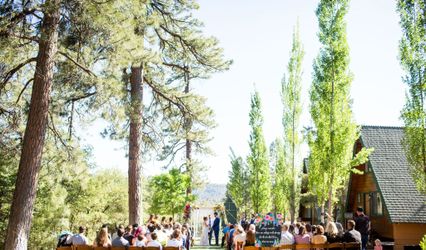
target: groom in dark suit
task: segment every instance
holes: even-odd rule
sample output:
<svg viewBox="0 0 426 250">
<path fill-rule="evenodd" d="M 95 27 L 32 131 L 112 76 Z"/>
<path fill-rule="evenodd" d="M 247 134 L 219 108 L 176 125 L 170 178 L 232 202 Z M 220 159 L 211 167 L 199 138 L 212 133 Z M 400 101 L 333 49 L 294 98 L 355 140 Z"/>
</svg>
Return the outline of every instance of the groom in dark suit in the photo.
<svg viewBox="0 0 426 250">
<path fill-rule="evenodd" d="M 217 246 L 219 245 L 218 242 L 220 226 L 220 217 L 219 219 L 218 214 L 216 211 L 214 214 L 215 217 L 212 228 L 213 232 L 214 232 L 216 245 Z M 210 240 L 211 241 L 211 237 Z M 211 242 L 209 243 L 211 244 Z"/>
</svg>

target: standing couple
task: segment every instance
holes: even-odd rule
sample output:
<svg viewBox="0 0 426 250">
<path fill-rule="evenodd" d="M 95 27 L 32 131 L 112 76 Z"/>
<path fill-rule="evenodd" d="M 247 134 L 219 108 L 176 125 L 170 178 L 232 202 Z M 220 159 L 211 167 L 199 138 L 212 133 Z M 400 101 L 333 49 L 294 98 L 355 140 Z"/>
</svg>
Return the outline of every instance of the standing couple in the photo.
<svg viewBox="0 0 426 250">
<path fill-rule="evenodd" d="M 208 217 L 203 217 L 203 228 L 202 232 L 200 245 L 205 246 L 211 245 L 212 236 L 213 232 L 215 237 L 216 246 L 218 246 L 218 241 L 220 225 L 220 219 L 217 212 L 215 212 L 214 215 L 214 219 L 213 221 L 210 214 Z"/>
</svg>

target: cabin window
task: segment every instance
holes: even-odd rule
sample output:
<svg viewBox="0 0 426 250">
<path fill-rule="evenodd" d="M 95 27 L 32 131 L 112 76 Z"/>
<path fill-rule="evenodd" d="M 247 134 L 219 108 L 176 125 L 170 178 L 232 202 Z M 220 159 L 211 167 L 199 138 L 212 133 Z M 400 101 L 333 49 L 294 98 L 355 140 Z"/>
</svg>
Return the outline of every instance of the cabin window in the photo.
<svg viewBox="0 0 426 250">
<path fill-rule="evenodd" d="M 383 214 L 383 204 L 381 196 L 379 192 L 374 192 L 373 194 L 372 192 L 373 206 L 373 215 L 378 216 L 382 216 Z"/>
<path fill-rule="evenodd" d="M 357 193 L 356 204 L 357 202 L 357 207 L 364 207 L 363 196 L 363 194 L 361 193 Z"/>
<path fill-rule="evenodd" d="M 365 166 L 364 170 L 365 168 L 365 173 L 370 173 L 371 171 L 370 165 L 371 164 L 365 163 L 364 167 Z"/>
</svg>

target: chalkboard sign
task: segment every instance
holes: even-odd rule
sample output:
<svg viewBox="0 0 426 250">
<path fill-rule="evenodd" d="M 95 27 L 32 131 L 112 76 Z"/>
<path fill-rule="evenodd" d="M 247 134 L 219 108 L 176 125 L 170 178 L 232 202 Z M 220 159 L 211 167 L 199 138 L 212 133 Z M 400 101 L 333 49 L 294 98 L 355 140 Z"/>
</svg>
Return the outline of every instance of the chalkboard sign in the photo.
<svg viewBox="0 0 426 250">
<path fill-rule="evenodd" d="M 261 247 L 268 247 L 280 245 L 279 244 L 281 237 L 281 228 L 282 214 L 274 214 L 270 213 L 263 217 L 258 215 L 255 221 L 256 229 L 256 246 Z"/>
<path fill-rule="evenodd" d="M 256 241 L 260 247 L 267 247 L 276 246 L 279 244 L 281 236 L 281 226 L 277 225 L 278 226 L 272 225 L 266 225 L 262 227 L 256 227 Z"/>
</svg>

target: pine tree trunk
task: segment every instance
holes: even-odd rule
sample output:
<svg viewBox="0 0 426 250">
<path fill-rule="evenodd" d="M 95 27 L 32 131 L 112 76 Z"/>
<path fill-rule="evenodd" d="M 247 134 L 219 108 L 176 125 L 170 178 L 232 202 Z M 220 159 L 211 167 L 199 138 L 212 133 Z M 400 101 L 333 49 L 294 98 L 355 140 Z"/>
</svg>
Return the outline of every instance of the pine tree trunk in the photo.
<svg viewBox="0 0 426 250">
<path fill-rule="evenodd" d="M 135 223 L 140 224 L 142 221 L 142 195 L 141 191 L 142 179 L 141 158 L 142 130 L 143 87 L 142 86 L 142 73 L 143 69 L 140 65 L 139 67 L 131 67 L 131 75 L 130 79 L 131 91 L 130 126 L 129 143 L 129 171 L 128 169 L 129 188 L 128 192 L 129 196 L 129 223 L 133 224 Z"/>
<path fill-rule="evenodd" d="M 193 175 L 192 156 L 191 158 L 192 152 L 192 142 L 188 137 L 188 135 L 192 127 L 192 123 L 191 118 L 190 119 L 186 113 L 184 123 L 185 123 L 186 141 L 186 146 L 185 144 L 186 152 L 186 171 L 190 179 L 187 189 L 186 194 L 188 198 L 192 193 Z M 185 75 L 185 88 L 184 93 L 188 94 L 190 90 L 189 81 L 189 76 L 188 67 L 185 67 L 186 70 Z"/>
<path fill-rule="evenodd" d="M 59 7 L 60 0 L 54 0 L 45 2 L 48 9 L 44 12 L 44 17 L 41 30 L 37 60 L 31 97 L 31 101 L 26 128 L 24 136 L 21 155 L 9 220 L 5 245 L 5 249 L 28 249 L 28 241 L 31 224 L 34 203 L 35 201 L 39 174 L 48 120 L 48 114 L 51 86 L 53 77 L 54 59 L 57 49 L 57 43 L 58 37 L 57 30 L 60 16 Z"/>
</svg>

